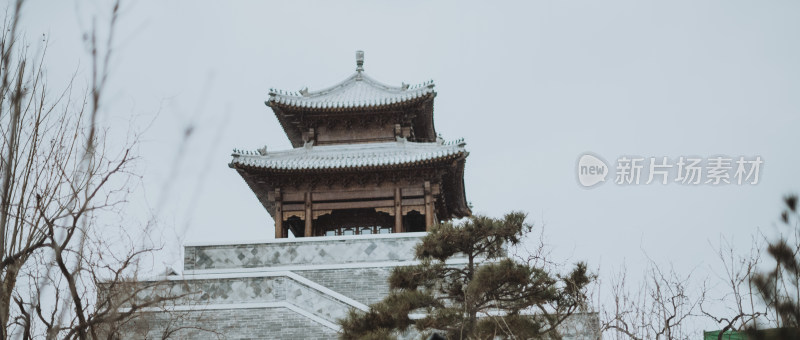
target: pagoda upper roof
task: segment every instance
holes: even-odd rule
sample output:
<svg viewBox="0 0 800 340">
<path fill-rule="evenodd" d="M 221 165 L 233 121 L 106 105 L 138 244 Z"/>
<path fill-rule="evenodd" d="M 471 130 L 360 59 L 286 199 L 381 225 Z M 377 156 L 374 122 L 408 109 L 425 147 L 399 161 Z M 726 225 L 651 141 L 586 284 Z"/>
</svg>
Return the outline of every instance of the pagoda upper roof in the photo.
<svg viewBox="0 0 800 340">
<path fill-rule="evenodd" d="M 263 149 L 257 152 L 234 150 L 233 159 L 230 165 L 235 168 L 253 168 L 276 171 L 297 171 L 310 170 L 314 171 L 404 167 L 428 163 L 449 159 L 453 159 L 468 155 L 463 140 L 448 142 L 418 143 L 401 140 L 396 142 L 334 145 L 328 145 L 308 147 L 300 147 L 283 151 L 267 152 Z"/>
<path fill-rule="evenodd" d="M 415 85 L 403 84 L 399 87 L 383 84 L 366 75 L 361 68 L 338 84 L 322 90 L 311 92 L 306 89 L 294 92 L 274 89 L 270 89 L 268 105 L 275 105 L 305 109 L 338 110 L 375 108 L 396 106 L 410 103 L 435 96 L 433 80 Z"/>
<path fill-rule="evenodd" d="M 433 100 L 436 96 L 433 80 L 415 85 L 408 85 L 404 83 L 399 86 L 386 85 L 366 75 L 363 68 L 364 58 L 363 51 L 356 51 L 356 72 L 337 84 L 318 91 L 310 91 L 306 88 L 299 91 L 291 91 L 270 89 L 268 99 L 264 102 L 272 109 L 293 147 L 302 147 L 307 140 L 316 138 L 321 126 L 328 130 L 348 128 L 354 125 L 377 127 L 385 129 L 399 123 L 403 127 L 412 129 L 404 136 L 415 142 L 435 142 L 437 137 L 433 121 Z M 318 144 L 334 143 L 330 140 L 318 140 Z M 376 131 L 375 137 L 384 132 Z"/>
</svg>

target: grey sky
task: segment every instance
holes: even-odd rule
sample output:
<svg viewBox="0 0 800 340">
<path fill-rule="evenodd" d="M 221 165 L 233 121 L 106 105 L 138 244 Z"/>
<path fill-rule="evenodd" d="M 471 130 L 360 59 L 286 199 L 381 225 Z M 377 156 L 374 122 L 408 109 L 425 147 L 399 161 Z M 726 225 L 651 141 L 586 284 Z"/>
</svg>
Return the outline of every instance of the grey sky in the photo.
<svg viewBox="0 0 800 340">
<path fill-rule="evenodd" d="M 354 50 L 365 50 L 365 72 L 375 79 L 392 85 L 436 81 L 435 124 L 445 139 L 465 138 L 470 155 L 466 166 L 466 195 L 477 213 L 499 216 L 511 210 L 525 210 L 536 225 L 546 224 L 547 241 L 560 259 L 587 260 L 594 266 L 613 267 L 624 261 L 636 268 L 644 261 L 642 249 L 657 262 L 673 262 L 678 269 L 706 271 L 716 261 L 708 242 L 717 243 L 720 235 L 735 237 L 735 244 L 747 247 L 758 227 L 772 235 L 784 194 L 798 191 L 800 104 L 800 3 L 792 1 L 667 1 L 401 2 L 131 1 L 124 4 L 117 37 L 107 115 L 120 126 L 136 113 L 142 126 L 160 110 L 141 147 L 144 194 L 151 206 L 165 199 L 160 221 L 183 237 L 180 242 L 268 239 L 273 235 L 272 220 L 243 181 L 228 165 L 231 148 L 255 149 L 266 144 L 271 151 L 291 147 L 273 114 L 263 103 L 269 88 L 318 90 L 341 81 L 355 70 Z M 575 177 L 575 161 L 587 150 L 612 161 L 621 155 L 660 156 L 760 156 L 765 160 L 758 185 L 710 187 L 653 184 L 623 187 L 608 183 L 589 191 L 578 186 Z M 48 65 L 52 79 L 65 79 L 80 61 L 84 78 L 89 59 L 80 40 L 81 27 L 89 27 L 88 13 L 104 7 L 104 2 L 32 1 L 27 8 L 29 37 L 50 34 Z M 195 129 L 179 161 L 178 177 L 170 177 L 183 133 L 188 124 Z M 180 264 L 176 245 L 166 263 Z M 135 208 L 144 209 L 144 200 L 136 199 Z"/>
</svg>

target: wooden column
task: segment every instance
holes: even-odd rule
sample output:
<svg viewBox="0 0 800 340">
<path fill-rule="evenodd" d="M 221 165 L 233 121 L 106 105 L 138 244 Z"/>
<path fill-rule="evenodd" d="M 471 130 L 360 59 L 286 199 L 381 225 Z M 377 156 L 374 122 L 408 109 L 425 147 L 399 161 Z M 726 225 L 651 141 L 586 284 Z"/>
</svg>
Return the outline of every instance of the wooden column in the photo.
<svg viewBox="0 0 800 340">
<path fill-rule="evenodd" d="M 425 180 L 424 185 L 425 214 L 426 228 L 427 232 L 434 223 L 434 217 L 433 200 L 430 182 Z"/>
<path fill-rule="evenodd" d="M 274 215 L 275 223 L 275 239 L 283 238 L 283 224 L 282 201 L 280 189 L 275 189 L 275 211 Z"/>
<path fill-rule="evenodd" d="M 310 192 L 305 192 L 305 228 L 304 237 L 312 237 L 312 223 L 313 219 L 312 212 L 312 198 Z"/>
<path fill-rule="evenodd" d="M 402 200 L 401 194 L 401 190 L 398 186 L 395 190 L 394 204 L 395 206 L 395 222 L 394 233 L 398 233 L 402 232 L 402 210 L 401 206 Z"/>
</svg>

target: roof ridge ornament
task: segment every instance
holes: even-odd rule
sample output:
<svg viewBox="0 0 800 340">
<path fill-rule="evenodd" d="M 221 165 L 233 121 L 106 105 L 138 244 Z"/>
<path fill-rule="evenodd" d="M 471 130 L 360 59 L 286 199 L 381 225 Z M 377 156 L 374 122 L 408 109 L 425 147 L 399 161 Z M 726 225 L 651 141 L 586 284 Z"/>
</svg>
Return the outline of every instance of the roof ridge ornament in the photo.
<svg viewBox="0 0 800 340">
<path fill-rule="evenodd" d="M 356 62 L 357 66 L 356 71 L 360 73 L 364 71 L 363 65 L 364 63 L 364 51 L 360 50 L 356 50 Z"/>
</svg>

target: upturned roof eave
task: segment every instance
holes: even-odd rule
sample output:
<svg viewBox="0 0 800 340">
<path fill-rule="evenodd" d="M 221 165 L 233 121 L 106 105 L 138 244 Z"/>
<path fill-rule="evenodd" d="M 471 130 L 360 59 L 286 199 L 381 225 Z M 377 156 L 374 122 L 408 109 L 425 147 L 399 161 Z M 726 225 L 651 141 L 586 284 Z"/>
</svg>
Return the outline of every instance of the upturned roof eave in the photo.
<svg viewBox="0 0 800 340">
<path fill-rule="evenodd" d="M 309 91 L 305 89 L 298 91 L 289 91 L 277 89 L 269 89 L 269 97 L 266 102 L 268 106 L 280 106 L 290 108 L 317 109 L 323 110 L 332 109 L 356 110 L 386 106 L 402 105 L 409 102 L 415 102 L 430 96 L 435 96 L 434 84 L 432 80 L 414 85 L 403 85 L 399 87 L 384 84 L 368 76 L 362 71 L 358 71 L 337 84 L 318 91 Z M 354 99 L 346 95 L 348 91 L 357 91 L 358 84 L 366 84 L 367 88 L 375 92 L 370 97 Z"/>
<path fill-rule="evenodd" d="M 457 188 L 453 190 L 458 196 L 454 202 L 458 202 L 457 206 L 450 212 L 451 217 L 455 217 L 460 218 L 472 216 L 472 212 L 469 206 L 469 204 L 466 198 L 466 194 L 464 178 L 464 174 L 466 158 L 469 154 L 467 151 L 458 164 L 457 168 L 455 170 L 454 179 Z"/>
<path fill-rule="evenodd" d="M 334 167 L 298 168 L 291 169 L 287 168 L 267 167 L 255 165 L 251 165 L 239 163 L 233 161 L 227 165 L 233 169 L 245 171 L 251 171 L 263 173 L 297 174 L 302 173 L 351 173 L 367 171 L 394 170 L 399 170 L 412 169 L 421 166 L 445 164 L 458 159 L 464 157 L 468 154 L 465 150 L 451 155 L 406 163 L 394 164 Z"/>
<path fill-rule="evenodd" d="M 466 199 L 464 176 L 465 162 L 469 152 L 464 150 L 450 157 L 443 157 L 432 161 L 425 165 L 441 166 L 450 168 L 449 175 L 452 187 L 444 192 L 447 197 L 446 201 L 455 203 L 451 205 L 446 203 L 444 220 L 471 216 L 472 212 Z M 232 163 L 228 165 L 240 174 L 270 215 L 274 218 L 274 204 L 267 199 L 267 194 L 272 188 L 268 181 L 255 180 L 262 176 L 272 174 L 301 174 L 330 173 L 323 171 L 276 171 Z M 382 167 L 358 167 L 339 169 L 329 169 L 344 173 L 350 173 L 363 172 L 364 170 L 373 171 L 411 170 L 419 166 L 418 164 L 406 164 L 406 166 Z"/>
<path fill-rule="evenodd" d="M 362 71 L 357 71 L 338 83 L 323 89 L 315 91 L 307 91 L 304 93 L 302 91 L 293 91 L 271 88 L 269 92 L 270 97 L 277 97 L 314 98 L 324 96 L 346 88 L 356 82 L 363 82 L 375 88 L 388 93 L 410 93 L 419 91 L 428 88 L 432 89 L 435 85 L 432 79 L 424 82 L 411 85 L 395 86 L 388 85 L 374 79 Z"/>
<path fill-rule="evenodd" d="M 297 105 L 276 101 L 274 97 L 271 97 L 264 103 L 269 107 L 295 110 L 312 113 L 321 112 L 358 112 L 366 110 L 387 110 L 401 108 L 409 108 L 425 102 L 436 97 L 437 93 L 432 91 L 422 95 L 391 103 L 360 103 L 338 102 L 326 102 L 326 105 Z"/>
</svg>

